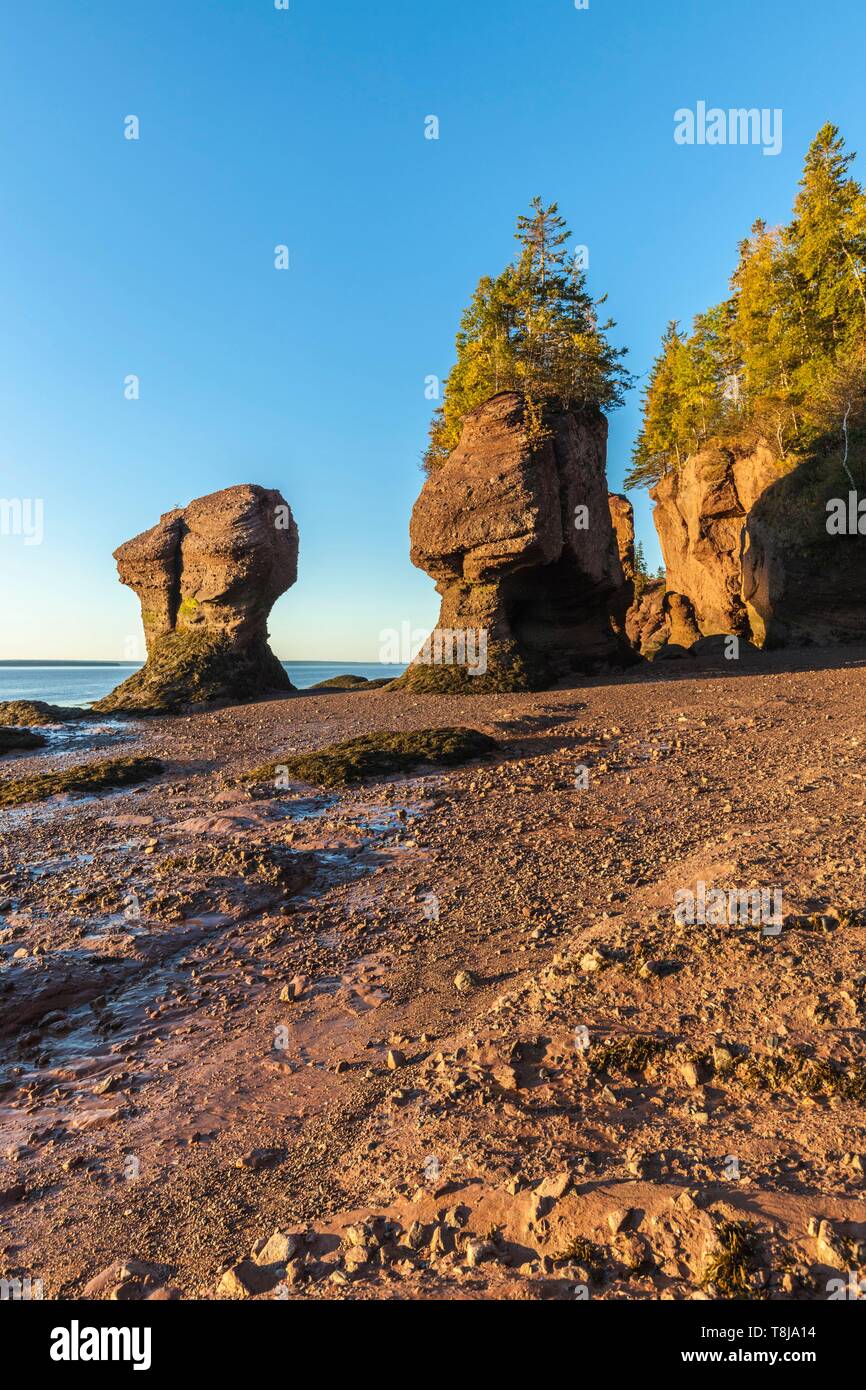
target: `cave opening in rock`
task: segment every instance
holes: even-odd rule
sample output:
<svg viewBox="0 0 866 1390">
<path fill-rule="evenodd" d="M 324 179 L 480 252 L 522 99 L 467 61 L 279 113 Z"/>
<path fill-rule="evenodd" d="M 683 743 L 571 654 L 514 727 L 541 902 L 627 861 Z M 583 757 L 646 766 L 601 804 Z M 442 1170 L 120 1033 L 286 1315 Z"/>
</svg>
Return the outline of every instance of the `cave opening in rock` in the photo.
<svg viewBox="0 0 866 1390">
<path fill-rule="evenodd" d="M 599 597 L 596 587 L 576 566 L 571 557 L 564 557 L 550 564 L 521 570 L 504 577 L 502 584 L 503 610 L 513 638 L 524 650 L 565 670 L 576 670 L 610 655 L 604 600 Z"/>
</svg>

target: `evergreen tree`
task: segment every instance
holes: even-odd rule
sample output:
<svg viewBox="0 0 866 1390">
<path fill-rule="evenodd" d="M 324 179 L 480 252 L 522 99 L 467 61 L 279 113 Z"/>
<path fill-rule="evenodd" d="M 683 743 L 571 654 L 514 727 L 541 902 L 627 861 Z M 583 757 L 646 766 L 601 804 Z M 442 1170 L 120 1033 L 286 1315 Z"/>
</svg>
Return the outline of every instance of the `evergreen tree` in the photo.
<svg viewBox="0 0 866 1390">
<path fill-rule="evenodd" d="M 518 217 L 516 237 L 520 247 L 514 260 L 497 278 L 482 277 L 462 318 L 456 340 L 457 359 L 445 383 L 443 403 L 434 416 L 425 464 L 431 469 L 443 461 L 457 444 L 466 413 L 501 390 L 519 391 L 526 398 L 531 434 L 542 437 L 541 407 L 550 400 L 567 407 L 611 409 L 621 404 L 631 379 L 623 365 L 625 350 L 614 348 L 607 338 L 614 321 L 598 322 L 597 309 L 605 299 L 593 300 L 586 287 L 586 276 L 568 253 L 569 232 L 554 203 L 547 207 L 536 197 L 528 214 Z"/>
<path fill-rule="evenodd" d="M 756 221 L 750 236 L 741 243 L 728 299 L 697 317 L 686 339 L 670 324 L 652 369 L 644 400 L 644 417 L 626 486 L 652 484 L 712 437 L 724 437 L 749 425 L 775 440 L 781 458 L 791 449 L 806 449 L 819 434 L 860 426 L 866 397 L 866 194 L 849 172 L 854 155 L 847 153 L 837 127 L 826 124 L 810 145 L 791 224 L 781 230 Z"/>
</svg>

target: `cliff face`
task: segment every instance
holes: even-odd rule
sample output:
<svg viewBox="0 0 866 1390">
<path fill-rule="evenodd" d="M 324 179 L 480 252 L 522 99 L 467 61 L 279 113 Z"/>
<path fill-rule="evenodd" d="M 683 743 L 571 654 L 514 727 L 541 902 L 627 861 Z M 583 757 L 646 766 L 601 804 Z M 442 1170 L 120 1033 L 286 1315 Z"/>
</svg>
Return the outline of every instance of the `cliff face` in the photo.
<svg viewBox="0 0 866 1390">
<path fill-rule="evenodd" d="M 485 632 L 486 670 L 475 673 L 421 659 L 412 666 L 401 682 L 425 688 L 477 690 L 547 684 L 572 671 L 587 671 L 604 663 L 634 659 L 621 632 L 632 592 L 623 575 L 609 509 L 605 470 L 607 423 L 601 415 L 551 411 L 545 416 L 546 439 L 535 445 L 529 440 L 523 399 L 515 393 L 502 393 L 468 414 L 458 447 L 427 480 L 413 511 L 410 529 L 412 562 L 432 576 L 443 601 L 436 633 Z"/>
<path fill-rule="evenodd" d="M 655 504 L 654 520 L 665 559 L 667 590 L 689 597 L 701 632 L 705 635 L 723 633 L 750 634 L 749 618 L 742 592 L 741 542 L 747 514 L 761 493 L 780 477 L 780 470 L 769 447 L 760 442 L 752 453 L 740 458 L 723 449 L 707 449 L 689 458 L 680 473 L 666 475 L 650 492 Z"/>
<path fill-rule="evenodd" d="M 267 618 L 275 601 L 297 578 L 298 530 L 281 493 L 252 485 L 239 485 L 196 499 L 185 508 L 164 514 L 157 525 L 122 545 L 115 553 L 120 581 L 134 589 L 141 602 L 148 657 L 146 665 L 96 706 L 100 710 L 166 710 L 201 701 L 250 698 L 268 691 L 292 689 L 284 669 L 270 650 L 267 639 Z"/>
<path fill-rule="evenodd" d="M 701 634 L 736 633 L 760 645 L 799 642 L 829 643 L 866 637 L 866 538 L 858 535 L 828 535 L 826 504 L 831 497 L 847 496 L 849 484 L 835 453 L 782 466 L 765 440 L 758 440 L 741 449 L 708 448 L 689 458 L 680 473 L 667 475 L 650 491 L 655 503 L 654 519 L 665 560 L 667 589 L 690 599 Z"/>
</svg>

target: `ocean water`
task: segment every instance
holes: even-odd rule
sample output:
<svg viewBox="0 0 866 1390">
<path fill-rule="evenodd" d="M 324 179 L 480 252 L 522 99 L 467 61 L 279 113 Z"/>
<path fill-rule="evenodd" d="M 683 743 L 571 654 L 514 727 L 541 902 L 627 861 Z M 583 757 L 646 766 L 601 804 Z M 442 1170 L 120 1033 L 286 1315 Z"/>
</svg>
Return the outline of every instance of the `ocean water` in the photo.
<svg viewBox="0 0 866 1390">
<path fill-rule="evenodd" d="M 109 693 L 117 685 L 139 668 L 141 663 L 53 661 L 7 661 L 0 661 L 0 700 L 29 699 L 70 706 L 85 706 Z M 289 661 L 282 663 L 295 687 L 304 690 L 319 682 L 340 674 L 356 674 L 369 678 L 395 678 L 403 672 L 405 666 L 376 663 Z"/>
</svg>

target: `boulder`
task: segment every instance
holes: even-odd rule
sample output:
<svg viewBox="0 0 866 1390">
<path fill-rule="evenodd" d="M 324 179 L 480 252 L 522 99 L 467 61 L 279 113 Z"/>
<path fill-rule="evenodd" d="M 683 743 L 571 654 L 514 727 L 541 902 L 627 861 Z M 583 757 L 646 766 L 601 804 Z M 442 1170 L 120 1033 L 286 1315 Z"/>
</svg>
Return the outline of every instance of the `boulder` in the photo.
<svg viewBox="0 0 866 1390">
<path fill-rule="evenodd" d="M 669 634 L 669 620 L 663 603 L 666 597 L 664 580 L 650 580 L 641 588 L 636 587 L 634 601 L 626 616 L 626 634 L 633 647 L 644 656 L 651 656 L 666 641 Z"/>
<path fill-rule="evenodd" d="M 447 460 L 430 474 L 413 509 L 410 529 L 412 562 L 433 577 L 442 600 L 439 622 L 427 645 L 396 685 L 419 689 L 472 691 L 540 688 L 572 673 L 635 660 L 623 632 L 632 590 L 623 573 L 609 507 L 605 473 L 607 424 L 601 413 L 548 408 L 543 414 L 541 436 L 531 437 L 525 401 L 518 393 L 499 393 L 467 415 L 459 443 Z"/>
<path fill-rule="evenodd" d="M 208 495 L 163 515 L 157 525 L 121 546 L 115 553 L 120 581 L 130 586 L 140 598 L 147 651 L 146 665 L 94 706 L 97 711 L 165 712 L 204 702 L 245 699 L 293 689 L 284 669 L 267 644 L 267 618 L 275 601 L 297 578 L 298 531 L 290 510 L 279 492 L 246 483 Z"/>
</svg>

